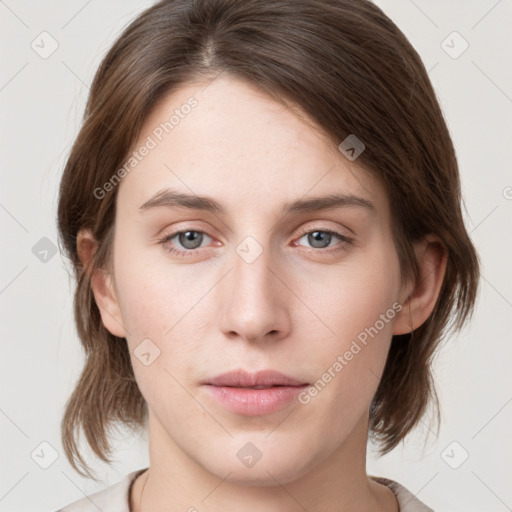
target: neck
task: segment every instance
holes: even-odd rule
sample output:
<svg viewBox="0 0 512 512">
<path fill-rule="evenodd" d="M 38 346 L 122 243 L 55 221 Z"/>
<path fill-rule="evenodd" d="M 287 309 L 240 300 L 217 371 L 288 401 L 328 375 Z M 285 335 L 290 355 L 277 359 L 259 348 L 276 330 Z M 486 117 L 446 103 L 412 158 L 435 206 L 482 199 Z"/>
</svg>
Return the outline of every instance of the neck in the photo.
<svg viewBox="0 0 512 512">
<path fill-rule="evenodd" d="M 366 473 L 366 453 L 368 426 L 368 417 L 363 417 L 342 445 L 324 460 L 320 454 L 317 461 L 310 461 L 301 471 L 296 468 L 288 473 L 282 468 L 267 469 L 255 478 L 248 478 L 246 474 L 238 475 L 236 468 L 219 475 L 199 464 L 197 459 L 182 450 L 170 437 L 150 411 L 148 427 L 149 439 L 150 469 L 135 481 L 131 495 L 132 512 L 184 510 L 198 510 L 202 512 L 222 512 L 226 510 L 243 509 L 250 505 L 251 512 L 296 512 L 305 510 L 309 512 L 328 511 L 346 512 L 356 510 L 372 512 L 398 512 L 399 508 L 395 497 L 391 490 L 369 478 Z"/>
</svg>

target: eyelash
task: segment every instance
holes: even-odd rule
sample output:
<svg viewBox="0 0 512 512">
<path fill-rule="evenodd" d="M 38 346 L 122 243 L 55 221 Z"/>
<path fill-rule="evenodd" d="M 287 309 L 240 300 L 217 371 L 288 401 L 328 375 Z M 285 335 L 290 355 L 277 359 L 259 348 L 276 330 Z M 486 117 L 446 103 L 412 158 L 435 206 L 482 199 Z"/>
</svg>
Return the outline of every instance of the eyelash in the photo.
<svg viewBox="0 0 512 512">
<path fill-rule="evenodd" d="M 304 231 L 298 238 L 302 238 L 304 235 L 316 232 L 326 233 L 337 237 L 343 242 L 334 246 L 335 247 L 321 249 L 317 248 L 311 248 L 308 250 L 315 252 L 320 252 L 330 254 L 339 252 L 354 243 L 353 239 L 332 230 L 315 228 Z M 158 241 L 165 247 L 171 239 L 180 234 L 185 233 L 190 231 L 203 234 L 209 236 L 205 231 L 198 229 L 185 229 L 166 235 Z M 168 252 L 185 257 L 194 255 L 201 249 L 188 250 L 184 251 L 170 246 L 166 246 Z"/>
</svg>

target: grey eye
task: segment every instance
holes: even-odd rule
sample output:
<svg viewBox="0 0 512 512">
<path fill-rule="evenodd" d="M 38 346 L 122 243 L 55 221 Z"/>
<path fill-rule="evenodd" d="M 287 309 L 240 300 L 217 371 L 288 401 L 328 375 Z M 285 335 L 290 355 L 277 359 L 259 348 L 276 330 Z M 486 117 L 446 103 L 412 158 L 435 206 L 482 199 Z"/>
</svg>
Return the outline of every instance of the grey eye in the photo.
<svg viewBox="0 0 512 512">
<path fill-rule="evenodd" d="M 187 231 L 181 232 L 176 235 L 180 244 L 185 248 L 190 250 L 196 249 L 201 246 L 204 236 L 203 232 L 191 230 L 192 231 Z"/>
</svg>

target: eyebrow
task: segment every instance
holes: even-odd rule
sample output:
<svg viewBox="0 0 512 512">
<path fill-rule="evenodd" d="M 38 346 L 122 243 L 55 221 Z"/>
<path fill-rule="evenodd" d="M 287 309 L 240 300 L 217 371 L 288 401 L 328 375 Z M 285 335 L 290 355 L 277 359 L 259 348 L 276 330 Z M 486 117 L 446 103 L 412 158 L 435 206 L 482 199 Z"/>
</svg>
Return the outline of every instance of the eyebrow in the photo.
<svg viewBox="0 0 512 512">
<path fill-rule="evenodd" d="M 205 196 L 200 196 L 181 192 L 171 189 L 165 189 L 158 192 L 138 208 L 142 212 L 159 207 L 166 207 L 170 208 L 177 207 L 187 208 L 193 210 L 200 210 L 219 215 L 226 215 L 226 209 L 222 204 L 212 198 Z M 365 209 L 372 213 L 375 213 L 375 207 L 372 202 L 367 199 L 351 194 L 330 194 L 325 196 L 298 200 L 284 204 L 281 211 L 282 214 L 306 212 L 333 209 L 345 207 L 360 207 Z"/>
</svg>

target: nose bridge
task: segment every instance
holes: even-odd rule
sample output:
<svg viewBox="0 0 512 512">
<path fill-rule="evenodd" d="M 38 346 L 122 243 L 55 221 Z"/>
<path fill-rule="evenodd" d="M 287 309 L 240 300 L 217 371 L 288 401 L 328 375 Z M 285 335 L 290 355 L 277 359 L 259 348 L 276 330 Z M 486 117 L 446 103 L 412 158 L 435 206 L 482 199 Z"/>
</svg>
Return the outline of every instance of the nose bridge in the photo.
<svg viewBox="0 0 512 512">
<path fill-rule="evenodd" d="M 254 294 L 255 298 L 260 295 L 264 298 L 269 299 L 270 289 L 269 291 L 271 271 L 270 268 L 272 264 L 271 252 L 267 245 L 263 246 L 251 236 L 245 238 L 237 247 L 236 250 L 237 255 L 234 259 L 234 277 L 233 275 L 235 290 L 238 289 Z"/>
</svg>

